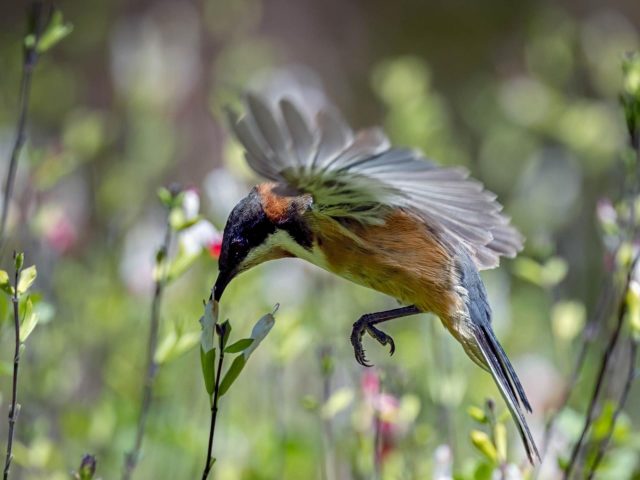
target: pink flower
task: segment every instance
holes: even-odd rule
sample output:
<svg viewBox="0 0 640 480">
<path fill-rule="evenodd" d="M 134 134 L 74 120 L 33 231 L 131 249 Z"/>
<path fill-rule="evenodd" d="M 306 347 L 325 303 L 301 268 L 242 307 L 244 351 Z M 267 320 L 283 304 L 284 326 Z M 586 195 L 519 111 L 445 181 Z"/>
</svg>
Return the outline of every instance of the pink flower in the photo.
<svg viewBox="0 0 640 480">
<path fill-rule="evenodd" d="M 361 387 L 364 394 L 367 399 L 371 398 L 378 394 L 380 389 L 380 382 L 379 377 L 376 370 L 368 369 L 362 376 L 361 383 Z"/>
<path fill-rule="evenodd" d="M 376 462 L 383 463 L 388 456 L 396 447 L 398 438 L 403 430 L 399 424 L 399 416 L 400 402 L 398 398 L 391 394 L 381 392 L 380 379 L 376 370 L 370 369 L 363 374 L 361 381 L 361 386 L 364 397 L 365 403 L 370 412 L 371 425 L 377 436 L 379 443 L 379 448 L 376 452 Z"/>
<path fill-rule="evenodd" d="M 38 214 L 36 221 L 36 225 L 46 245 L 58 254 L 63 254 L 68 252 L 77 244 L 79 236 L 76 224 L 69 216 L 62 205 L 52 204 L 42 208 Z"/>
</svg>

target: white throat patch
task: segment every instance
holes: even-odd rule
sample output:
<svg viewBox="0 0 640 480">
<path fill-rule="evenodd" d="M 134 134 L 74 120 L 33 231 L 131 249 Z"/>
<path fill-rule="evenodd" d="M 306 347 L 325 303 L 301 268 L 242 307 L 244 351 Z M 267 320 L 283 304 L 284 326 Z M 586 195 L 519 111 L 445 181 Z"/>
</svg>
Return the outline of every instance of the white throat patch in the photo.
<svg viewBox="0 0 640 480">
<path fill-rule="evenodd" d="M 263 243 L 251 250 L 244 262 L 252 265 L 256 265 L 262 263 L 274 249 L 278 248 L 289 252 L 296 257 L 307 261 L 323 269 L 327 269 L 326 259 L 318 247 L 314 244 L 311 250 L 307 250 L 295 241 L 285 230 L 277 229 L 275 233 L 269 235 Z"/>
</svg>

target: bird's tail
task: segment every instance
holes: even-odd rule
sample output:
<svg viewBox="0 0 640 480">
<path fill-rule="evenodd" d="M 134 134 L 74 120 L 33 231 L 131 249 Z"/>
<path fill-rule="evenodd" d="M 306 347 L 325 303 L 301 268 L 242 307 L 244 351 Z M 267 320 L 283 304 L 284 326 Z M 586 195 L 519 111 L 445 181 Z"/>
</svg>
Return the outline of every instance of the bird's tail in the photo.
<svg viewBox="0 0 640 480">
<path fill-rule="evenodd" d="M 517 427 L 529 460 L 533 464 L 541 459 L 523 413 L 522 407 L 531 413 L 531 407 L 521 383 L 511 363 L 492 330 L 491 325 L 486 322 L 482 321 L 474 322 L 473 331 L 475 342 L 479 352 L 473 352 L 475 357 L 481 356 L 478 360 L 482 360 L 482 366 L 490 372 L 506 404 Z"/>
</svg>

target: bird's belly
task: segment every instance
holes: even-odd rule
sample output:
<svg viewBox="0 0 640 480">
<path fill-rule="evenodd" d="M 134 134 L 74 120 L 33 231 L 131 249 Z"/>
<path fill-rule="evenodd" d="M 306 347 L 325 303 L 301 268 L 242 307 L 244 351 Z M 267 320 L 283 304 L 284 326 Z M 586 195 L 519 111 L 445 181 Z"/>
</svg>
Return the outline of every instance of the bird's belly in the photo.
<svg viewBox="0 0 640 480">
<path fill-rule="evenodd" d="M 457 298 L 453 288 L 454 283 L 452 263 L 450 256 L 436 240 L 423 233 L 413 232 L 406 227 L 394 229 L 388 221 L 387 225 L 366 227 L 365 231 L 355 231 L 353 235 L 329 235 L 319 238 L 318 248 L 321 252 L 325 269 L 362 286 L 368 287 L 393 297 L 405 304 L 413 304 L 424 311 L 431 311 L 442 317 L 448 316 L 452 309 L 456 308 Z"/>
<path fill-rule="evenodd" d="M 414 304 L 424 311 L 429 311 L 439 314 L 447 313 L 451 304 L 451 293 L 443 282 L 435 282 L 411 268 L 405 268 L 398 266 L 378 263 L 365 258 L 360 262 L 354 262 L 347 268 L 340 270 L 331 270 L 336 274 L 355 283 L 375 290 L 395 298 L 405 305 Z"/>
</svg>

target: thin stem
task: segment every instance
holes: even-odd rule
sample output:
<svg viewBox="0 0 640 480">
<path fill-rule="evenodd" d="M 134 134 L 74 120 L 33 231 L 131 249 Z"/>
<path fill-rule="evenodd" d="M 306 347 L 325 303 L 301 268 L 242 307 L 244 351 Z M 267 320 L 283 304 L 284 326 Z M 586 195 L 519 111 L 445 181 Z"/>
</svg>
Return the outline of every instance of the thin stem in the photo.
<svg viewBox="0 0 640 480">
<path fill-rule="evenodd" d="M 375 479 L 380 479 L 382 471 L 382 421 L 380 415 L 378 411 L 374 411 L 373 417 L 374 423 L 374 436 L 373 440 L 374 452 L 374 469 Z"/>
<path fill-rule="evenodd" d="M 638 342 L 633 339 L 630 339 L 630 360 L 628 372 L 623 391 L 618 402 L 616 409 L 613 414 L 611 422 L 605 438 L 600 442 L 597 453 L 587 478 L 588 480 L 592 480 L 599 465 L 604 457 L 613 433 L 619 415 L 622 411 L 626 402 L 636 375 L 636 369 L 635 367 L 637 355 Z"/>
<path fill-rule="evenodd" d="M 20 353 L 20 327 L 19 310 L 18 285 L 20 270 L 16 265 L 14 279 L 14 287 L 11 299 L 13 307 L 13 313 L 15 334 L 14 357 L 12 384 L 12 395 L 9 416 L 9 426 L 6 457 L 3 478 L 4 480 L 8 479 L 12 457 L 12 450 L 15 424 L 16 424 L 19 411 L 19 406 L 17 402 L 17 393 Z"/>
<path fill-rule="evenodd" d="M 549 442 L 553 433 L 556 422 L 560 412 L 562 412 L 567 405 L 573 391 L 579 380 L 586 361 L 588 351 L 597 332 L 604 319 L 613 295 L 613 283 L 609 278 L 606 282 L 597 303 L 595 315 L 587 324 L 582 334 L 580 350 L 575 362 L 569 381 L 560 405 L 549 419 L 546 425 L 543 437 L 541 456 L 541 463 L 543 462 L 548 449 Z"/>
<path fill-rule="evenodd" d="M 322 465 L 323 480 L 335 480 L 336 476 L 336 471 L 335 456 L 333 448 L 334 440 L 331 417 L 321 417 L 323 438 L 324 456 L 324 461 Z M 322 376 L 322 404 L 326 405 L 331 396 L 331 391 L 332 387 L 331 383 L 333 370 L 332 357 L 332 351 L 329 346 L 325 346 L 320 349 L 319 357 Z"/>
<path fill-rule="evenodd" d="M 146 425 L 146 423 L 152 400 L 152 391 L 158 368 L 155 357 L 158 341 L 161 302 L 165 286 L 167 258 L 171 246 L 172 228 L 168 219 L 163 243 L 160 248 L 158 257 L 162 260 L 157 262 L 158 269 L 151 308 L 147 355 L 147 364 L 146 375 L 144 380 L 140 412 L 138 422 L 134 447 L 126 456 L 122 479 L 129 480 L 138 462 Z"/>
<path fill-rule="evenodd" d="M 627 310 L 626 294 L 635 268 L 639 257 L 637 254 L 629 269 L 622 295 L 619 302 L 616 326 L 610 338 L 602 358 L 594 389 L 590 401 L 584 425 L 579 438 L 572 450 L 569 462 L 563 478 L 566 480 L 570 478 L 578 458 L 594 419 L 596 409 L 605 378 L 605 373 L 607 372 L 611 358 L 619 340 Z"/>
<path fill-rule="evenodd" d="M 41 2 L 37 2 L 32 5 L 33 30 L 34 40 L 32 46 L 24 49 L 24 55 L 19 96 L 19 112 L 16 130 L 16 135 L 11 154 L 4 189 L 2 208 L 0 215 L 0 255 L 4 255 L 5 233 L 10 201 L 13 193 L 17 168 L 22 148 L 26 140 L 26 128 L 31 87 L 32 74 L 38 61 L 37 46 L 45 24 L 45 20 L 48 16 Z"/>
<path fill-rule="evenodd" d="M 208 444 L 205 467 L 202 476 L 202 480 L 206 480 L 210 472 L 213 465 L 212 457 L 214 436 L 218 411 L 219 388 L 224 357 L 224 349 L 221 341 L 220 353 L 217 368 L 211 412 L 211 420 Z"/>
</svg>

